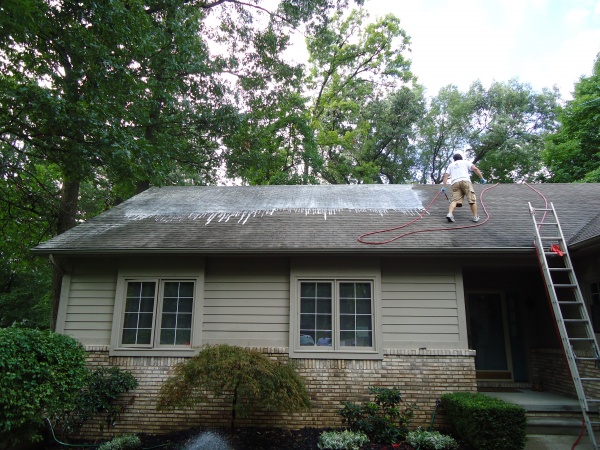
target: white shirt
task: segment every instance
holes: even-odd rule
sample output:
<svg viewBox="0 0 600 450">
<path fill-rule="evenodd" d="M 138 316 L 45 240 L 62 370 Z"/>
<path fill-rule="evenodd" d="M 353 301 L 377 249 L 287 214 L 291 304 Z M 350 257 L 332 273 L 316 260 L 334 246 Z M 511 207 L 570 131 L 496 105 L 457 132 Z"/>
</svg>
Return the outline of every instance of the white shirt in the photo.
<svg viewBox="0 0 600 450">
<path fill-rule="evenodd" d="M 446 172 L 449 176 L 450 180 L 450 185 L 460 181 L 470 181 L 470 177 L 472 164 L 465 160 L 456 160 L 451 163 L 447 168 Z"/>
</svg>

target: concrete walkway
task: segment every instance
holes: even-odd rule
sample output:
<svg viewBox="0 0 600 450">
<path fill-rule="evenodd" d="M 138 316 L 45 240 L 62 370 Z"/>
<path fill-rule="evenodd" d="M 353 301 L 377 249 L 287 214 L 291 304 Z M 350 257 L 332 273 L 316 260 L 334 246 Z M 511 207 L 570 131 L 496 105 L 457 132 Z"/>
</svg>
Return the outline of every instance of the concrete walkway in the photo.
<svg viewBox="0 0 600 450">
<path fill-rule="evenodd" d="M 568 435 L 528 435 L 525 450 L 571 450 L 577 440 L 578 436 Z M 574 450 L 594 450 L 587 436 L 583 436 Z"/>
</svg>

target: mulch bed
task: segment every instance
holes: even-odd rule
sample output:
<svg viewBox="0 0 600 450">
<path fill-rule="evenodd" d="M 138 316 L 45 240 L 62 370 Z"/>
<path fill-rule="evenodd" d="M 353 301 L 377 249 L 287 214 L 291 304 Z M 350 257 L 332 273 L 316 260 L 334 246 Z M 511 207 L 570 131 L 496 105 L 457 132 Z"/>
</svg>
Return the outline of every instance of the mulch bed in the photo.
<svg viewBox="0 0 600 450">
<path fill-rule="evenodd" d="M 250 427 L 246 428 L 236 428 L 233 432 L 229 429 L 190 429 L 166 434 L 154 435 L 140 434 L 143 449 L 170 450 L 317 450 L 319 435 L 326 430 L 313 428 L 305 428 L 298 430 L 289 430 L 278 428 L 269 428 Z M 393 444 L 395 445 L 369 444 L 361 450 L 415 450 L 412 446 L 406 443 Z M 43 450 L 52 450 L 65 449 L 65 447 L 57 443 L 53 443 L 45 446 Z M 70 446 L 68 450 L 90 450 L 90 447 L 84 447 L 82 442 L 78 442 L 82 447 Z M 460 450 L 470 450 L 466 447 L 460 446 Z"/>
<path fill-rule="evenodd" d="M 197 429 L 187 430 L 166 435 L 150 436 L 140 436 L 143 442 L 143 447 L 149 447 L 170 442 L 183 446 L 178 447 L 174 445 L 173 449 L 178 448 L 188 450 L 228 450 L 232 449 L 239 450 L 318 450 L 317 443 L 323 429 L 305 428 L 298 430 L 289 430 L 277 428 L 266 428 L 247 427 L 237 428 L 233 431 L 227 429 L 211 430 Z M 389 445 L 371 444 L 362 448 L 366 450 L 415 450 L 408 444 L 402 443 L 394 446 Z M 220 443 L 223 447 L 219 448 Z"/>
</svg>

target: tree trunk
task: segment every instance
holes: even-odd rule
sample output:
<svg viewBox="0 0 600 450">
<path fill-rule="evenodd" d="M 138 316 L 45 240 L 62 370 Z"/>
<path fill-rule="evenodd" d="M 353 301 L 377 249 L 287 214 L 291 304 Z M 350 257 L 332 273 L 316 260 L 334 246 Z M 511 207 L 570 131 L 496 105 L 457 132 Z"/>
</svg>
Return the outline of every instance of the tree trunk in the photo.
<svg viewBox="0 0 600 450">
<path fill-rule="evenodd" d="M 65 176 L 62 189 L 57 224 L 57 235 L 66 231 L 75 226 L 78 207 L 80 179 L 71 179 Z M 57 316 L 64 270 L 55 262 L 53 269 L 51 308 L 51 327 L 52 331 L 56 331 Z"/>
</svg>

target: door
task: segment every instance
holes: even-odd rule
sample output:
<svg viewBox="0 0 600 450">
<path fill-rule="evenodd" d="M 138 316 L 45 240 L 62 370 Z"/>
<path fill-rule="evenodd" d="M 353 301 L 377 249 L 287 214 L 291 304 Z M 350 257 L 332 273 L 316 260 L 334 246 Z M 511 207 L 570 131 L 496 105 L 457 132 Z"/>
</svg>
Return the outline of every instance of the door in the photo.
<svg viewBox="0 0 600 450">
<path fill-rule="evenodd" d="M 475 365 L 478 379 L 513 380 L 510 352 L 510 342 L 508 333 L 506 304 L 503 297 L 500 293 L 473 293 L 467 295 L 467 310 L 469 341 L 470 348 L 476 350 Z"/>
</svg>

